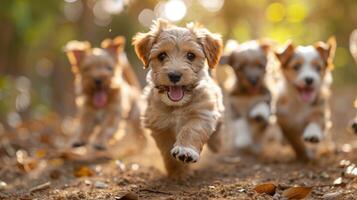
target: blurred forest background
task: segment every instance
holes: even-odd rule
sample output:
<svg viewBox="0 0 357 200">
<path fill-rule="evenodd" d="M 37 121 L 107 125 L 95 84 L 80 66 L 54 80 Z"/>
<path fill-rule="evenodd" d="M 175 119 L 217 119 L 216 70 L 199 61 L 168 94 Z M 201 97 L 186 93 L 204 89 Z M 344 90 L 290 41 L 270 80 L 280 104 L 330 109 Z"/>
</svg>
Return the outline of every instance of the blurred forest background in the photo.
<svg viewBox="0 0 357 200">
<path fill-rule="evenodd" d="M 24 0 L 1 0 L 0 5 L 0 135 L 7 129 L 15 128 L 28 119 L 38 120 L 51 117 L 60 118 L 73 115 L 74 111 L 73 79 L 67 59 L 63 51 L 63 47 L 68 40 L 90 40 L 95 47 L 105 38 L 123 34 L 127 39 L 126 50 L 130 61 L 142 80 L 145 73 L 131 46 L 131 38 L 137 31 L 147 31 L 153 19 L 162 17 L 181 25 L 191 21 L 199 21 L 212 31 L 221 33 L 225 41 L 232 38 L 242 42 L 246 40 L 264 37 L 271 38 L 281 43 L 292 38 L 296 43 L 309 44 L 319 40 L 326 40 L 331 35 L 336 35 L 338 46 L 335 62 L 334 81 L 335 87 L 342 87 L 352 85 L 357 85 L 357 69 L 348 49 L 349 36 L 353 29 L 357 27 L 357 0 L 282 0 L 278 1 L 264 0 L 170 0 L 166 1 L 148 0 L 58 0 L 54 1 Z"/>
</svg>

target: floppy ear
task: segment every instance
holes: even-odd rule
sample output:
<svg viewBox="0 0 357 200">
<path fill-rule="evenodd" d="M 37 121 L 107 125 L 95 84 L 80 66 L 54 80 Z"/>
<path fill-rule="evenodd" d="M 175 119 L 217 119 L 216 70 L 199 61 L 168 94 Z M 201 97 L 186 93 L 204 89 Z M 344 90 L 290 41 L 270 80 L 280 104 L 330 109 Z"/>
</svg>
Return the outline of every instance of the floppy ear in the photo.
<svg viewBox="0 0 357 200">
<path fill-rule="evenodd" d="M 132 43 L 134 45 L 135 51 L 137 55 L 144 65 L 144 69 L 148 68 L 149 66 L 150 51 L 154 42 L 155 39 L 154 38 L 150 33 L 137 33 L 134 37 Z"/>
<path fill-rule="evenodd" d="M 199 28 L 199 29 L 196 33 L 199 40 L 199 43 L 202 45 L 204 53 L 207 59 L 208 65 L 211 69 L 215 68 L 219 61 L 222 53 L 223 46 L 221 38 L 222 37 L 218 34 L 214 34 L 208 31 L 207 29 L 203 28 Z"/>
<path fill-rule="evenodd" d="M 295 47 L 292 43 L 291 41 L 288 41 L 286 45 L 279 51 L 279 50 L 275 52 L 275 54 L 278 59 L 282 65 L 283 67 L 284 65 L 289 59 L 293 54 Z"/>
<path fill-rule="evenodd" d="M 277 45 L 276 42 L 270 39 L 260 39 L 258 42 L 260 46 L 260 47 L 263 51 L 266 54 L 273 49 L 273 47 Z"/>
<path fill-rule="evenodd" d="M 336 40 L 334 36 L 331 36 L 326 43 L 322 42 L 321 41 L 316 43 L 315 46 L 316 49 L 327 64 L 327 67 L 331 69 L 333 68 L 333 59 L 335 54 L 336 48 Z"/>
<path fill-rule="evenodd" d="M 113 39 L 109 39 L 109 38 L 102 41 L 101 46 L 104 50 L 105 49 L 111 53 L 116 56 L 121 52 L 124 50 L 125 44 L 125 37 L 121 36 L 118 36 Z"/>
<path fill-rule="evenodd" d="M 356 29 L 351 33 L 350 40 L 350 51 L 356 63 L 357 63 L 357 29 Z"/>
<path fill-rule="evenodd" d="M 134 45 L 136 54 L 143 63 L 145 68 L 149 67 L 150 59 L 150 51 L 157 37 L 162 30 L 168 27 L 172 26 L 168 21 L 159 18 L 155 21 L 154 21 L 152 26 L 151 27 L 149 32 L 145 33 L 138 33 L 134 36 L 132 40 L 132 44 Z"/>
<path fill-rule="evenodd" d="M 78 41 L 72 40 L 74 41 L 69 41 L 66 45 L 64 49 L 66 53 L 70 63 L 72 66 L 73 67 L 78 67 L 81 63 L 85 57 L 89 50 L 90 52 L 91 47 L 90 43 L 86 41 Z"/>
</svg>

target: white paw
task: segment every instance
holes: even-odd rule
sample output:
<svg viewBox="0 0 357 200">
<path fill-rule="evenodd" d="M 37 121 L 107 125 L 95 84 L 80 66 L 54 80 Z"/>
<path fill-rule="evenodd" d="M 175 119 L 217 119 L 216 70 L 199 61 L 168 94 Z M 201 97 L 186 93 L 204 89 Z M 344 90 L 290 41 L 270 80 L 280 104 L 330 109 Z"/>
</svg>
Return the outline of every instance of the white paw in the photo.
<svg viewBox="0 0 357 200">
<path fill-rule="evenodd" d="M 253 140 L 251 135 L 250 130 L 248 123 L 245 119 L 237 119 L 239 120 L 235 120 L 232 124 L 232 128 L 234 139 L 234 147 L 238 149 L 241 149 L 249 147 L 253 144 Z"/>
<path fill-rule="evenodd" d="M 176 159 L 183 162 L 188 163 L 194 163 L 198 161 L 199 159 L 199 153 L 195 150 L 191 148 L 187 147 L 179 146 L 175 146 L 171 151 L 171 155 Z"/>
<path fill-rule="evenodd" d="M 269 117 L 271 113 L 270 112 L 270 108 L 268 104 L 264 102 L 261 102 L 254 106 L 250 112 L 249 115 L 250 118 L 257 118 L 255 119 L 261 118 L 266 121 L 268 121 Z"/>
<path fill-rule="evenodd" d="M 308 142 L 315 143 L 316 143 L 320 142 L 323 138 L 323 133 L 319 125 L 315 123 L 310 123 L 305 129 L 303 135 L 303 139 Z"/>
</svg>

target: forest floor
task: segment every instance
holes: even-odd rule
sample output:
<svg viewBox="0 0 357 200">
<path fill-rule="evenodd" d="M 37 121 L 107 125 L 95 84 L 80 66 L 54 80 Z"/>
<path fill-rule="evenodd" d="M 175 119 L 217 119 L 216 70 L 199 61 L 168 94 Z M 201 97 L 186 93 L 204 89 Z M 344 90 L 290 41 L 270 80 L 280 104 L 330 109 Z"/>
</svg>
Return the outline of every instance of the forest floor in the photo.
<svg viewBox="0 0 357 200">
<path fill-rule="evenodd" d="M 169 180 L 165 175 L 161 158 L 151 138 L 142 153 L 134 156 L 104 158 L 93 153 L 88 153 L 82 158 L 77 159 L 62 153 L 64 149 L 58 148 L 67 143 L 69 136 L 63 133 L 63 126 L 56 117 L 51 117 L 43 121 L 36 120 L 26 123 L 17 129 L 3 133 L 0 137 L 0 199 L 19 199 L 23 200 L 46 199 L 62 200 L 67 199 L 73 200 L 86 199 L 110 199 L 114 200 L 125 199 L 247 199 L 282 199 L 303 197 L 308 193 L 307 199 L 357 199 L 357 136 L 350 133 L 346 130 L 347 123 L 355 113 L 352 104 L 356 94 L 357 88 L 340 88 L 335 91 L 331 102 L 333 125 L 331 132 L 336 143 L 336 150 L 329 155 L 324 156 L 317 161 L 305 164 L 294 161 L 291 150 L 287 147 L 277 148 L 270 158 L 261 159 L 260 156 L 227 153 L 215 154 L 205 150 L 199 163 L 194 165 L 193 173 L 186 180 Z M 280 153 L 284 151 L 286 155 Z M 262 191 L 267 193 L 258 193 Z"/>
</svg>

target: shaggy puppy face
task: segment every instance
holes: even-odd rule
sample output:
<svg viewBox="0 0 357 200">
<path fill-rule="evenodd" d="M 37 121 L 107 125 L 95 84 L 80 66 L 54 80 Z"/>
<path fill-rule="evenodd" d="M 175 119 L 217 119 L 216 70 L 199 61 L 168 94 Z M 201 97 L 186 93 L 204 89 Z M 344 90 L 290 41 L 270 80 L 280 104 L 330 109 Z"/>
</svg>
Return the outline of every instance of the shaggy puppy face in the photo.
<svg viewBox="0 0 357 200">
<path fill-rule="evenodd" d="M 207 69 L 205 63 L 207 59 L 209 67 L 213 68 L 217 64 L 222 45 L 220 38 L 216 35 L 209 32 L 206 29 L 190 24 L 185 28 L 177 27 L 162 20 L 159 20 L 149 33 L 142 33 L 135 36 L 133 40 L 136 52 L 145 65 L 145 68 L 150 67 L 152 71 L 152 81 L 160 91 L 162 101 L 166 104 L 172 106 L 180 106 L 185 104 L 191 100 L 192 90 L 197 84 Z"/>
<path fill-rule="evenodd" d="M 316 43 L 313 47 L 312 45 L 306 46 L 299 46 L 295 47 L 292 43 L 289 43 L 284 50 L 280 53 L 276 54 L 281 63 L 284 77 L 285 77 L 287 84 L 294 88 L 299 97 L 301 101 L 309 103 L 313 102 L 318 94 L 321 87 L 326 79 L 326 74 L 330 74 L 329 73 L 333 67 L 332 61 L 336 47 L 336 42 L 334 38 L 330 38 L 327 43 L 321 42 Z"/>
<path fill-rule="evenodd" d="M 239 84 L 237 86 L 242 89 L 251 94 L 259 93 L 261 89 L 264 85 L 264 79 L 266 72 L 266 66 L 268 61 L 267 56 L 270 46 L 268 43 L 257 41 L 249 41 L 241 44 L 237 44 L 237 46 L 232 53 L 225 58 L 221 60 L 222 63 L 230 65 L 234 71 Z"/>
</svg>

